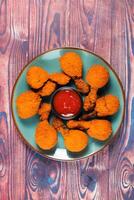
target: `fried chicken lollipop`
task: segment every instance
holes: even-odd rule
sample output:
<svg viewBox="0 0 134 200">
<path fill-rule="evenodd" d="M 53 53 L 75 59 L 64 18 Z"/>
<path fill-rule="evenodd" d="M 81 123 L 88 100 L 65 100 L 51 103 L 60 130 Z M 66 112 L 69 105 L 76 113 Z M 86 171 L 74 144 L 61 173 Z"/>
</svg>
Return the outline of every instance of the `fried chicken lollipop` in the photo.
<svg viewBox="0 0 134 200">
<path fill-rule="evenodd" d="M 38 146 L 42 149 L 45 150 L 49 150 L 53 148 L 54 148 L 57 143 L 58 139 L 57 133 L 54 127 L 49 124 L 47 120 L 45 120 L 40 122 L 39 122 L 36 129 L 35 136 L 35 141 Z"/>
<path fill-rule="evenodd" d="M 89 67 L 89 69 L 86 76 L 86 79 L 88 83 L 91 87 L 89 94 L 85 97 L 84 102 L 84 110 L 87 111 L 91 110 L 94 107 L 96 99 L 97 99 L 97 93 L 98 89 L 104 87 L 107 83 L 109 79 L 109 73 L 106 69 L 106 68 L 98 64 L 93 65 L 90 69 Z"/>
<path fill-rule="evenodd" d="M 119 110 L 120 104 L 118 97 L 111 94 L 108 94 L 108 95 L 101 97 L 96 100 L 96 105 L 94 111 L 90 113 L 86 114 L 84 114 L 81 118 L 81 119 L 85 119 L 85 120 L 91 117 L 95 116 L 102 117 L 114 115 Z"/>
<path fill-rule="evenodd" d="M 108 94 L 108 95 L 98 98 L 96 102 L 95 110 L 97 114 L 97 116 L 103 117 L 105 116 L 109 116 L 114 114 L 117 113 L 118 109 L 119 110 L 120 103 L 118 97 L 111 94 Z"/>
<path fill-rule="evenodd" d="M 17 109 L 19 117 L 23 119 L 26 119 L 31 117 L 35 115 L 36 114 L 37 114 L 41 101 L 41 99 L 39 95 L 30 90 L 29 90 L 25 92 L 24 92 L 17 97 L 16 104 Z"/>
<path fill-rule="evenodd" d="M 47 71 L 38 66 L 32 66 L 31 68 L 30 66 L 30 70 L 29 68 L 26 75 L 26 80 L 27 82 L 32 88 L 37 89 L 38 89 L 43 86 L 46 81 L 47 81 L 49 76 Z"/>
<path fill-rule="evenodd" d="M 66 74 L 71 77 L 76 78 L 81 78 L 82 74 L 82 61 L 79 55 L 80 54 L 78 54 L 74 52 L 69 52 L 65 53 L 62 57 L 61 55 L 60 60 L 61 67 L 65 74 Z"/>
<path fill-rule="evenodd" d="M 68 52 L 66 53 L 62 56 L 61 56 L 60 60 L 61 68 L 65 74 L 66 74 L 71 77 L 74 81 L 76 86 L 81 93 L 88 93 L 89 91 L 89 85 L 83 80 L 82 80 L 81 76 L 82 78 L 82 62 L 81 58 L 78 53 L 72 52 Z"/>
<path fill-rule="evenodd" d="M 40 116 L 40 120 L 48 120 L 51 110 L 51 104 L 47 103 L 43 103 L 40 108 L 39 107 L 38 113 Z"/>
<path fill-rule="evenodd" d="M 53 82 L 49 80 L 50 81 L 47 81 L 43 87 L 39 92 L 39 93 L 42 97 L 49 96 L 55 91 L 56 87 L 56 83 Z"/>
<path fill-rule="evenodd" d="M 112 132 L 112 127 L 111 122 L 110 122 L 107 120 L 100 120 L 94 119 L 96 120 L 86 121 L 81 121 L 71 120 L 67 122 L 68 129 L 69 128 L 76 128 L 84 130 L 87 130 L 88 135 L 93 138 L 98 140 L 103 141 L 107 140 L 110 136 Z"/>
<path fill-rule="evenodd" d="M 107 120 L 93 120 L 90 122 L 90 126 L 88 130 L 87 131 L 88 135 L 93 138 L 100 141 L 104 141 L 108 139 L 112 133 L 112 127 L 111 122 L 110 122 Z"/>
<path fill-rule="evenodd" d="M 86 135 L 83 131 L 77 130 L 71 130 L 67 129 L 61 120 L 62 119 L 54 118 L 53 121 L 53 125 L 57 131 L 59 131 L 62 135 L 64 139 L 64 143 L 67 150 L 71 152 L 79 152 L 85 149 L 88 144 L 88 138 L 87 133 Z"/>
<path fill-rule="evenodd" d="M 64 85 L 68 84 L 71 78 L 62 72 L 57 73 L 59 72 L 51 74 L 50 73 L 49 79 L 59 84 L 60 85 Z"/>
</svg>

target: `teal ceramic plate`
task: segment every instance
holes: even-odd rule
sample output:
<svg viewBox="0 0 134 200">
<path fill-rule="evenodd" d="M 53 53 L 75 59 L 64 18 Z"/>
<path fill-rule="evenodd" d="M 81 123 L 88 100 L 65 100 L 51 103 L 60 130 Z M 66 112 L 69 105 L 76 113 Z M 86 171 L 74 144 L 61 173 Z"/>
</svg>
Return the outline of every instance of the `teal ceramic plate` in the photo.
<svg viewBox="0 0 134 200">
<path fill-rule="evenodd" d="M 12 110 L 13 118 L 19 133 L 27 145 L 29 145 L 33 149 L 42 155 L 56 160 L 72 160 L 84 158 L 89 156 L 101 150 L 112 141 L 112 140 L 117 133 L 123 120 L 124 112 L 124 97 L 122 85 L 117 75 L 108 63 L 104 59 L 97 55 L 93 53 L 86 50 L 67 47 L 69 48 L 61 48 L 48 51 L 32 60 L 28 65 L 26 65 L 18 77 L 15 84 L 12 95 Z M 45 69 L 50 73 L 56 72 L 60 72 L 59 57 L 65 53 L 65 52 L 73 51 L 78 53 L 81 57 L 83 61 L 83 78 L 84 78 L 89 67 L 94 64 L 100 64 L 106 67 L 110 74 L 110 80 L 107 86 L 102 90 L 102 94 L 107 93 L 111 93 L 119 97 L 120 103 L 120 108 L 117 114 L 110 118 L 112 125 L 113 132 L 111 137 L 108 141 L 104 142 L 99 142 L 89 138 L 89 143 L 87 148 L 83 152 L 75 154 L 72 154 L 67 151 L 64 146 L 64 142 L 62 136 L 58 133 L 58 143 L 56 147 L 53 151 L 43 151 L 39 149 L 35 142 L 34 136 L 36 127 L 40 117 L 36 116 L 26 120 L 19 119 L 16 109 L 16 98 L 23 92 L 29 89 L 29 87 L 26 82 L 25 77 L 26 79 L 26 73 L 30 66 L 34 65 L 39 66 Z"/>
</svg>

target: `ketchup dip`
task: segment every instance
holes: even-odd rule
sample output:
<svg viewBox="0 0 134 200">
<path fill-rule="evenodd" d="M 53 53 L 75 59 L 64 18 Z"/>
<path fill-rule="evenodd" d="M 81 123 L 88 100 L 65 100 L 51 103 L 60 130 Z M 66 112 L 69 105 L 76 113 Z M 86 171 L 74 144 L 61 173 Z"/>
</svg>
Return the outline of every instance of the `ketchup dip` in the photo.
<svg viewBox="0 0 134 200">
<path fill-rule="evenodd" d="M 59 89 L 54 93 L 52 100 L 52 107 L 56 115 L 63 119 L 72 119 L 77 116 L 81 112 L 82 106 L 82 100 L 80 95 L 77 91 L 72 88 L 68 87 L 63 87 Z"/>
</svg>

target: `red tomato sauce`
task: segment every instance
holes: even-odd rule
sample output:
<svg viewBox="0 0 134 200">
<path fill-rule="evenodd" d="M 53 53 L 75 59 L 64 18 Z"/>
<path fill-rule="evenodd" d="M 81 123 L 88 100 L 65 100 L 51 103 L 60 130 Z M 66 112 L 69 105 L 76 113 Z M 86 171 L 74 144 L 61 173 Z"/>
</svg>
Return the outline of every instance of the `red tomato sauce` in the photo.
<svg viewBox="0 0 134 200">
<path fill-rule="evenodd" d="M 56 93 L 56 95 L 54 97 L 53 102 L 53 106 L 56 112 L 60 115 L 64 117 L 71 117 L 78 114 L 80 112 L 82 105 L 81 99 L 79 95 L 73 90 L 65 89 L 66 90 L 62 90 Z"/>
</svg>

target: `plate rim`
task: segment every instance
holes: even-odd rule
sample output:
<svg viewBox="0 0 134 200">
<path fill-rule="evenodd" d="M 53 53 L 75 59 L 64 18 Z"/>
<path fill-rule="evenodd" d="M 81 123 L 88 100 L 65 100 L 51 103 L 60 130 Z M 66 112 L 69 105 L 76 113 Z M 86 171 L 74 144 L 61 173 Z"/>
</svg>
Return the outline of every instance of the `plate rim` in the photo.
<svg viewBox="0 0 134 200">
<path fill-rule="evenodd" d="M 80 160 L 88 158 L 98 153 L 103 151 L 105 147 L 106 147 L 112 143 L 116 138 L 119 134 L 119 131 L 123 122 L 125 114 L 125 108 L 126 102 L 125 95 L 125 91 L 124 91 L 122 83 L 118 75 L 111 65 L 111 64 L 106 61 L 103 57 L 99 55 L 94 52 L 87 49 L 83 49 L 78 47 L 68 46 L 65 47 L 53 48 L 43 52 L 44 53 L 39 54 L 33 58 L 25 65 L 24 66 L 19 73 L 15 81 L 12 89 L 11 98 L 11 105 L 10 103 L 11 108 L 11 112 L 14 124 L 16 128 L 18 134 L 20 138 L 24 143 L 27 146 L 31 148 L 34 152 L 39 154 L 40 155 L 45 158 L 50 159 L 55 161 L 66 162 L 80 161 Z M 47 53 L 57 50 L 62 50 L 64 49 L 68 49 L 84 51 L 98 57 L 99 58 L 107 64 L 107 65 L 114 74 L 117 79 L 120 86 L 123 98 L 123 110 L 122 117 L 116 132 L 115 133 L 111 139 L 107 141 L 105 145 L 101 148 L 95 152 L 92 153 L 88 155 L 82 157 L 69 159 L 65 159 L 55 158 L 50 156 L 46 154 L 43 154 L 38 150 L 31 145 L 25 138 L 22 133 L 19 129 L 16 121 L 13 109 L 13 103 L 14 93 L 16 86 L 17 83 L 23 72 L 31 62 L 32 62 L 39 57 Z"/>
</svg>

